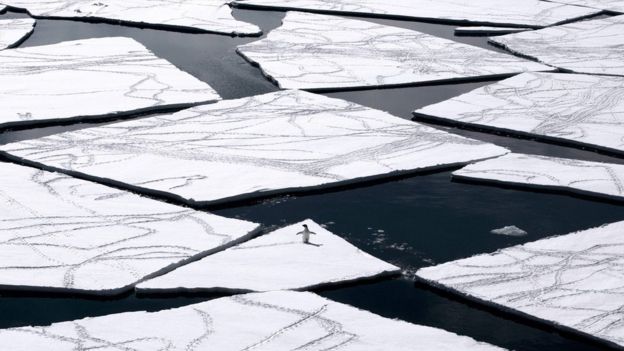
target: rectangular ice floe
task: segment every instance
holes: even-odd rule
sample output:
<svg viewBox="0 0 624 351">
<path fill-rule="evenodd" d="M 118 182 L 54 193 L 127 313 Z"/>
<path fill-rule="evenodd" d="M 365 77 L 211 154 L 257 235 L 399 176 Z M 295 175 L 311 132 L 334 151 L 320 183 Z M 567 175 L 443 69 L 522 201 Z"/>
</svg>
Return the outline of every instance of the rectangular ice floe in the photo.
<svg viewBox="0 0 624 351">
<path fill-rule="evenodd" d="M 530 57 L 549 65 L 573 72 L 612 75 L 624 75 L 624 15 L 579 22 L 537 30 L 512 34 L 491 38 L 490 41 L 507 49 L 512 52 L 526 57 Z"/>
<path fill-rule="evenodd" d="M 167 274 L 145 282 L 137 286 L 138 291 L 147 293 L 154 292 L 198 291 L 247 291 L 301 290 L 377 277 L 400 272 L 399 268 L 378 259 L 364 252 L 310 220 L 282 228 L 219 253 L 212 255 Z M 304 230 L 302 224 L 307 225 L 312 234 L 308 243 L 303 242 Z"/>
<path fill-rule="evenodd" d="M 206 350 L 230 351 L 249 350 L 342 350 L 346 351 L 375 350 L 412 351 L 417 344 L 417 350 L 426 351 L 455 350 L 478 351 L 494 351 L 503 349 L 439 329 L 386 318 L 306 292 L 279 291 L 226 297 L 188 306 L 156 312 L 133 312 L 52 324 L 44 327 L 26 327 L 0 330 L 0 342 L 15 351 L 49 350 L 118 349 L 138 351 L 166 350 L 173 351 Z"/>
<path fill-rule="evenodd" d="M 473 164 L 453 173 L 453 177 L 459 179 L 465 179 L 505 185 L 510 185 L 541 189 L 549 189 L 616 200 L 624 201 L 624 165 L 584 161 L 523 154 L 509 154 L 502 157 Z"/>
<path fill-rule="evenodd" d="M 125 24 L 187 30 L 212 32 L 236 35 L 258 35 L 262 32 L 258 27 L 252 24 L 236 20 L 233 16 L 227 0 L 184 0 L 180 1 L 158 0 L 108 0 L 104 2 L 89 0 L 2 0 L 7 6 L 27 10 L 32 16 L 44 18 L 96 19 L 114 21 L 120 21 Z"/>
<path fill-rule="evenodd" d="M 180 70 L 166 60 L 157 57 L 145 47 L 132 39 L 119 37 L 79 40 L 50 45 L 6 50 L 0 51 L 0 128 L 16 125 L 48 122 L 89 117 L 113 117 L 117 115 L 215 101 L 220 99 L 219 95 L 207 84 Z"/>
<path fill-rule="evenodd" d="M 420 278 L 434 285 L 489 305 L 550 324 L 621 348 L 624 344 L 623 306 L 624 302 L 624 221 L 610 225 L 512 247 L 490 254 L 482 255 L 421 269 L 416 273 Z"/>
<path fill-rule="evenodd" d="M 18 157 L 51 167 L 73 171 L 108 182 L 193 203 L 217 203 L 327 187 L 424 170 L 443 168 L 507 154 L 506 149 L 490 144 L 457 136 L 353 103 L 301 91 L 280 91 L 274 93 L 199 106 L 176 113 L 123 122 L 4 145 L 0 149 Z"/>
<path fill-rule="evenodd" d="M 558 3 L 587 7 L 605 10 L 618 13 L 624 13 L 624 0 L 550 0 L 550 1 Z"/>
<path fill-rule="evenodd" d="M 159 273 L 164 273 L 181 264 L 250 237 L 258 226 L 249 222 L 225 218 L 164 203 L 90 182 L 80 180 L 64 175 L 6 163 L 0 163 L 0 275 L 0 289 L 41 291 L 76 292 L 91 294 L 115 294 L 131 289 L 135 283 Z"/>
<path fill-rule="evenodd" d="M 624 154 L 624 78 L 618 77 L 571 74 L 525 73 L 448 100 L 414 111 L 418 118 L 475 126 L 495 130 L 553 140 L 576 145 L 586 146 L 611 152 Z"/>
<path fill-rule="evenodd" d="M 477 36 L 500 35 L 522 32 L 524 31 L 531 30 L 530 28 L 499 27 L 479 26 L 481 27 L 457 27 L 454 32 L 456 36 Z"/>
<path fill-rule="evenodd" d="M 6 20 L 0 20 L 0 50 L 16 46 L 32 33 L 35 25 L 35 20 L 31 19 L 10 19 Z"/>
<path fill-rule="evenodd" d="M 238 47 L 238 52 L 248 60 L 259 65 L 266 76 L 278 83 L 281 88 L 317 90 L 359 88 L 402 85 L 429 82 L 509 75 L 526 71 L 548 71 L 549 67 L 510 55 L 459 43 L 411 30 L 364 21 L 331 16 L 298 12 L 289 12 L 284 19 L 282 26 L 270 32 L 266 38 Z"/>
<path fill-rule="evenodd" d="M 599 12 L 590 9 L 534 0 L 473 0 L 469 1 L 461 0 L 395 0 L 391 1 L 383 0 L 240 0 L 232 2 L 235 6 L 270 9 L 283 9 L 359 15 L 416 19 L 440 20 L 446 22 L 453 22 L 483 24 L 510 25 L 537 27 L 543 27 L 588 16 Z"/>
</svg>

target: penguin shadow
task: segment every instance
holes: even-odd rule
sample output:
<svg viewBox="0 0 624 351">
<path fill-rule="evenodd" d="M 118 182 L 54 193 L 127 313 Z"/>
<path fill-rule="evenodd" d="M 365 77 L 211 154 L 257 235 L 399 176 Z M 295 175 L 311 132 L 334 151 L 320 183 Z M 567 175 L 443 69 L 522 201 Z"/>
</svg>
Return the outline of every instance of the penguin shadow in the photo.
<svg viewBox="0 0 624 351">
<path fill-rule="evenodd" d="M 317 244 L 308 242 L 303 244 L 314 246 L 316 247 L 320 247 L 323 245 L 321 244 Z"/>
</svg>

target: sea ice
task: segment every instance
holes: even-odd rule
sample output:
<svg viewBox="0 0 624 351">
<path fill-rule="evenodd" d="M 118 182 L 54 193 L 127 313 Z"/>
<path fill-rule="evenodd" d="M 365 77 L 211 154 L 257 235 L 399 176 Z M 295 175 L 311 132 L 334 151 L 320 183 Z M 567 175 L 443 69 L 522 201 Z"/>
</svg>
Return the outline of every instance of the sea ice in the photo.
<svg viewBox="0 0 624 351">
<path fill-rule="evenodd" d="M 340 185 L 419 171 L 445 168 L 502 155 L 509 151 L 495 145 L 458 136 L 350 102 L 301 91 L 279 91 L 273 93 L 194 107 L 174 114 L 163 114 L 152 117 L 116 123 L 4 145 L 0 149 L 21 158 L 51 167 L 77 172 L 98 180 L 191 203 L 219 203 Z"/>
<path fill-rule="evenodd" d="M 225 218 L 164 203 L 94 183 L 76 179 L 66 175 L 48 172 L 9 163 L 0 163 L 0 272 L 0 289 L 42 291 L 75 292 L 100 295 L 111 295 L 129 290 L 139 281 L 170 270 L 182 264 L 250 237 L 258 226 L 249 222 Z"/>
<path fill-rule="evenodd" d="M 490 232 L 493 234 L 500 235 L 517 237 L 526 236 L 527 232 L 513 225 L 511 226 L 506 226 L 501 228 L 495 229 Z"/>
<path fill-rule="evenodd" d="M 309 292 L 276 291 L 226 297 L 183 307 L 155 312 L 132 312 L 58 323 L 42 327 L 26 327 L 0 330 L 0 343 L 7 345 L 14 351 L 48 350 L 118 349 L 140 351 L 166 350 L 171 351 L 212 350 L 226 351 L 249 350 L 342 350 L 346 351 L 375 350 L 412 351 L 417 344 L 417 350 L 428 351 L 455 350 L 478 351 L 494 351 L 503 349 L 442 330 L 382 317 L 363 310 L 329 300 Z"/>
<path fill-rule="evenodd" d="M 536 27 L 542 27 L 575 20 L 595 14 L 599 12 L 585 8 L 563 5 L 550 2 L 531 0 L 516 1 L 512 0 L 396 0 L 392 1 L 382 0 L 242 0 L 233 2 L 233 6 L 270 9 L 282 9 L 347 14 L 414 19 L 440 20 L 446 22 L 503 25 L 514 25 Z"/>
<path fill-rule="evenodd" d="M 157 57 L 142 45 L 130 38 L 115 37 L 72 41 L 43 46 L 12 49 L 0 51 L 0 104 L 2 111 L 0 118 L 0 127 L 91 117 L 113 117 L 119 115 L 215 101 L 220 99 L 219 95 L 207 84 L 180 70 L 166 60 Z"/>
<path fill-rule="evenodd" d="M 16 46 L 31 34 L 35 25 L 35 20 L 31 19 L 10 19 L 6 20 L 0 20 L 0 50 Z M 2 10 L 0 5 L 0 11 Z"/>
<path fill-rule="evenodd" d="M 579 22 L 532 31 L 523 32 L 490 38 L 490 42 L 503 47 L 512 52 L 525 57 L 530 57 L 549 65 L 573 72 L 612 75 L 624 75 L 624 15 Z"/>
<path fill-rule="evenodd" d="M 552 70 L 553 68 L 510 55 L 459 43 L 411 30 L 364 21 L 331 16 L 298 12 L 287 12 L 282 26 L 270 32 L 266 38 L 237 47 L 238 52 L 248 60 L 259 65 L 266 76 L 275 81 L 282 88 L 317 90 L 358 88 L 401 85 L 428 82 L 487 77 L 495 77 L 528 71 Z"/>
<path fill-rule="evenodd" d="M 624 0 L 548 0 L 553 2 L 572 5 L 588 7 L 593 8 L 605 10 L 618 13 L 624 13 Z"/>
<path fill-rule="evenodd" d="M 482 26 L 478 27 L 459 27 L 455 28 L 455 36 L 478 36 L 501 35 L 526 31 L 532 29 L 528 28 L 502 27 L 495 27 Z"/>
<path fill-rule="evenodd" d="M 624 221 L 609 225 L 500 250 L 491 254 L 481 255 L 421 269 L 416 273 L 420 278 L 435 286 L 530 319 L 536 319 L 566 330 L 578 333 L 621 348 L 624 344 L 623 305 L 624 293 Z"/>
<path fill-rule="evenodd" d="M 59 18 L 119 21 L 126 24 L 144 26 L 160 27 L 170 29 L 192 30 L 237 35 L 258 35 L 262 32 L 258 27 L 252 24 L 239 21 L 233 18 L 227 0 L 180 0 L 176 1 L 162 0 L 108 0 L 104 2 L 89 0 L 2 0 L 7 6 L 27 10 L 32 16 L 42 18 Z"/>
<path fill-rule="evenodd" d="M 306 220 L 300 223 L 282 228 L 180 268 L 170 273 L 137 285 L 137 291 L 148 293 L 152 292 L 197 291 L 246 291 L 301 290 L 376 277 L 401 272 L 399 268 L 378 259 L 364 252 L 310 220 Z M 316 234 L 311 235 L 310 244 L 304 244 L 299 233 L 303 224 L 307 224 L 310 230 Z"/>
<path fill-rule="evenodd" d="M 518 134 L 527 135 L 619 153 L 624 153 L 624 79 L 620 77 L 549 73 L 525 73 L 473 91 L 446 101 L 431 105 L 415 111 L 416 117 L 475 126 Z"/>
</svg>

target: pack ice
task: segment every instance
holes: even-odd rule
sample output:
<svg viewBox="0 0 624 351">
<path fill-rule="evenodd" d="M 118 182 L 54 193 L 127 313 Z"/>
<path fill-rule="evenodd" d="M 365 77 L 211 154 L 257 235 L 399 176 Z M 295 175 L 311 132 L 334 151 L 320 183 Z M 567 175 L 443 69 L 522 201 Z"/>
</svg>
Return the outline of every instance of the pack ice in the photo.
<svg viewBox="0 0 624 351">
<path fill-rule="evenodd" d="M 0 166 L 0 283 L 0 289 L 67 292 L 106 295 L 120 293 L 130 289 L 139 281 L 174 268 L 179 265 L 248 238 L 258 226 L 253 223 L 225 218 L 148 199 L 126 192 L 63 175 L 3 162 Z"/>
<path fill-rule="evenodd" d="M 7 20 L 0 20 L 0 50 L 13 47 L 20 43 L 32 33 L 35 25 L 35 20 L 31 19 L 9 19 Z M 0 12 L 2 9 L 0 5 Z"/>
<path fill-rule="evenodd" d="M 565 4 L 588 7 L 605 10 L 612 12 L 620 13 L 624 13 L 624 0 L 551 0 L 549 1 Z"/>
<path fill-rule="evenodd" d="M 501 46 L 514 53 L 527 57 L 533 58 L 543 63 L 572 72 L 611 75 L 624 75 L 624 15 L 597 19 L 589 21 L 584 21 L 532 31 L 518 33 L 490 38 L 490 42 Z"/>
<path fill-rule="evenodd" d="M 79 40 L 43 46 L 0 50 L 0 105 L 2 109 L 0 116 L 0 127 L 57 121 L 90 117 L 111 117 L 137 112 L 142 112 L 219 100 L 219 96 L 209 85 L 178 69 L 166 60 L 157 57 L 141 44 L 129 38 L 114 37 Z"/>
<path fill-rule="evenodd" d="M 191 203 L 213 204 L 327 187 L 418 171 L 442 168 L 507 154 L 506 149 L 490 144 L 461 137 L 393 116 L 387 113 L 342 100 L 300 91 L 279 91 L 268 94 L 199 106 L 179 112 L 112 124 L 4 145 L 0 149 L 13 155 L 45 166 L 76 172 L 98 180 Z"/>
<path fill-rule="evenodd" d="M 400 272 L 399 268 L 378 259 L 364 252 L 310 220 L 306 220 L 297 224 L 285 227 L 185 266 L 170 273 L 142 283 L 137 286 L 139 292 L 205 291 L 246 291 L 301 290 L 370 278 Z M 305 244 L 297 233 L 302 231 L 302 224 L 307 224 L 310 230 L 315 233 L 311 235 L 310 243 Z"/>
<path fill-rule="evenodd" d="M 493 77 L 529 71 L 552 70 L 550 67 L 509 55 L 459 43 L 411 30 L 364 21 L 331 16 L 288 11 L 281 27 L 270 32 L 266 38 L 237 47 L 238 52 L 248 60 L 259 65 L 265 76 L 275 81 L 281 88 L 315 90 L 359 88 L 382 86 L 391 86 L 438 81 L 447 81 L 483 77 Z"/>
<path fill-rule="evenodd" d="M 624 131 L 624 78 L 620 77 L 530 72 L 510 78 L 451 99 L 414 111 L 417 117 L 473 126 L 548 139 L 571 144 L 580 145 L 617 153 L 624 153 L 624 142 L 622 138 Z"/>
<path fill-rule="evenodd" d="M 480 255 L 418 270 L 417 275 L 431 284 L 481 302 L 531 319 L 535 319 L 572 332 L 621 348 L 624 344 L 623 308 L 624 294 L 624 221 L 600 227 L 512 247 L 490 254 Z"/>
<path fill-rule="evenodd" d="M 346 351 L 365 350 L 390 350 L 401 351 L 414 350 L 414 345 L 418 345 L 418 350 L 429 351 L 451 350 L 490 351 L 503 350 L 497 347 L 439 329 L 389 319 L 305 292 L 278 291 L 226 297 L 184 307 L 156 312 L 137 312 L 117 314 L 68 322 L 58 323 L 43 327 L 26 327 L 0 330 L 0 343 L 11 346 L 13 351 L 27 351 L 49 349 L 64 351 L 83 349 L 130 349 L 138 351 L 167 350 L 173 351 L 206 350 L 232 351 L 239 350 L 306 350 L 315 351 L 341 349 Z"/>
<path fill-rule="evenodd" d="M 262 32 L 257 26 L 234 19 L 227 1 L 223 0 L 183 0 L 179 1 L 157 0 L 108 0 L 104 2 L 89 0 L 2 0 L 7 6 L 27 10 L 33 17 L 48 18 L 91 19 L 108 20 L 133 25 L 159 27 L 167 29 L 176 29 L 202 31 L 236 35 L 258 35 Z"/>
</svg>

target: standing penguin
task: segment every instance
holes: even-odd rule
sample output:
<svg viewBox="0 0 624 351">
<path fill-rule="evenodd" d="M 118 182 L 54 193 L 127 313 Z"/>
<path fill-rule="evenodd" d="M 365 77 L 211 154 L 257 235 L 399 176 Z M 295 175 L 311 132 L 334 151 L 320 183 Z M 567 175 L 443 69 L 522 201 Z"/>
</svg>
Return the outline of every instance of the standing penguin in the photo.
<svg viewBox="0 0 624 351">
<path fill-rule="evenodd" d="M 305 244 L 309 244 L 310 234 L 312 234 L 316 235 L 316 233 L 309 230 L 307 224 L 303 224 L 304 230 L 300 232 L 297 233 L 297 235 L 302 235 L 302 242 Z"/>
</svg>

